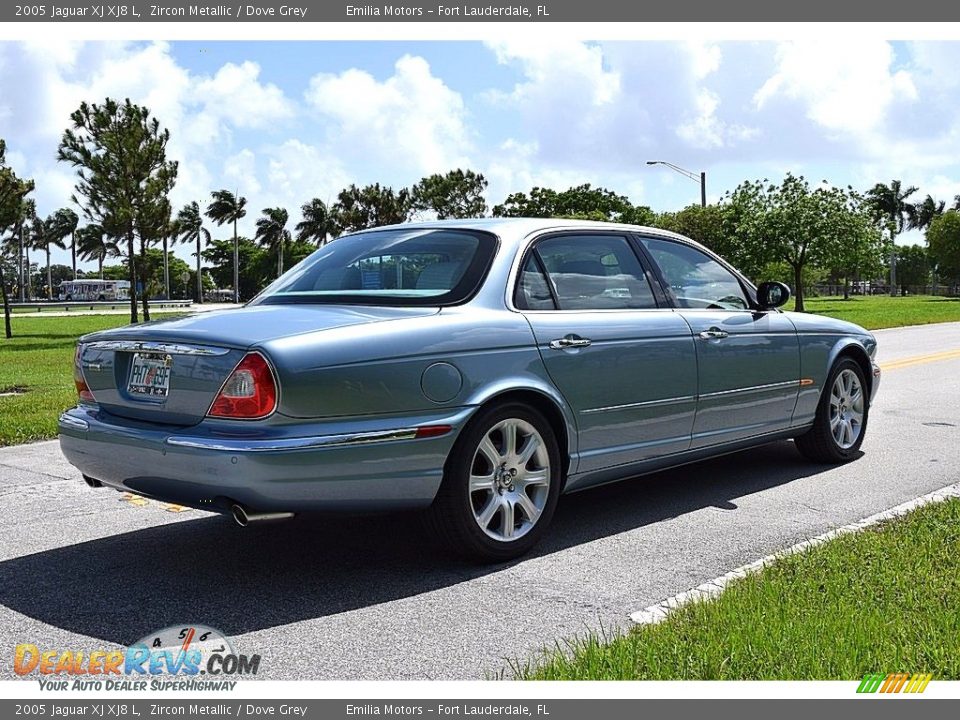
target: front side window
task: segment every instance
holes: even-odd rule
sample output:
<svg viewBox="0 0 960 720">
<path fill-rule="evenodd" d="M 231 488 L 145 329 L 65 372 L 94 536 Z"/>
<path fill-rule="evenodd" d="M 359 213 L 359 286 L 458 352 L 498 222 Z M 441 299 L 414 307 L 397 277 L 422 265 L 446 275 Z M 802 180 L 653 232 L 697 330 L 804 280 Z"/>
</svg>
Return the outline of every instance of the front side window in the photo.
<svg viewBox="0 0 960 720">
<path fill-rule="evenodd" d="M 708 255 L 688 245 L 655 238 L 643 238 L 642 242 L 658 265 L 677 302 L 678 307 L 698 309 L 742 310 L 749 308 L 749 302 L 739 281 L 729 270 Z"/>
<path fill-rule="evenodd" d="M 279 278 L 254 300 L 253 304 L 314 303 L 347 303 L 397 305 L 446 305 L 461 302 L 469 297 L 480 284 L 496 249 L 497 239 L 485 233 L 456 230 L 418 228 L 376 231 L 343 237 L 325 245 Z"/>
<path fill-rule="evenodd" d="M 657 307 L 652 290 L 638 258 L 626 237 L 601 235 L 553 236 L 537 243 L 536 251 L 548 275 L 561 310 L 624 309 L 648 309 Z"/>
</svg>

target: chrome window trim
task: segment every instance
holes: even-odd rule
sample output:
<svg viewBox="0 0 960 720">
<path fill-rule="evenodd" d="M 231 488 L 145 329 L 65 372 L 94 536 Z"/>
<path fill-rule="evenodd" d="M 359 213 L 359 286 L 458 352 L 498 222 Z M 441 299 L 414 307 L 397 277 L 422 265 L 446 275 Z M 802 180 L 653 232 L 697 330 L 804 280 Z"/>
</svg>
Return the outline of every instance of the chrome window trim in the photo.
<svg viewBox="0 0 960 720">
<path fill-rule="evenodd" d="M 411 440 L 416 438 L 418 427 L 376 431 L 308 437 L 286 438 L 268 440 L 209 438 L 182 436 L 168 436 L 164 444 L 174 447 L 244 453 L 245 452 L 265 452 L 302 450 L 360 445 L 401 440 Z"/>
<path fill-rule="evenodd" d="M 118 340 L 106 340 L 87 343 L 81 343 L 84 349 L 111 350 L 111 351 L 157 353 L 177 355 L 210 356 L 222 356 L 231 352 L 231 348 L 211 347 L 179 343 L 169 343 L 150 341 Z"/>
</svg>

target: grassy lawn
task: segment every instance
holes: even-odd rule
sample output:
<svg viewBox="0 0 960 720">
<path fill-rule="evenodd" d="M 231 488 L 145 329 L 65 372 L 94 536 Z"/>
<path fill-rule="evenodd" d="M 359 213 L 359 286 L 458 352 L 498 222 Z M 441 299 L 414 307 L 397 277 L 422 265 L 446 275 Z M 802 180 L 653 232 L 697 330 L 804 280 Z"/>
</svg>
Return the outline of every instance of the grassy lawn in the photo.
<svg viewBox="0 0 960 720">
<path fill-rule="evenodd" d="M 908 325 L 914 325 L 953 321 L 960 321 L 960 298 L 948 298 L 932 296 L 913 296 L 892 298 L 888 296 L 853 296 L 848 300 L 844 300 L 840 297 L 805 298 L 805 307 L 808 312 L 822 314 L 856 323 L 868 329 L 876 329 Z M 788 309 L 792 307 L 792 303 L 788 303 Z"/>
<path fill-rule="evenodd" d="M 12 318 L 14 338 L 8 341 L 0 335 L 0 393 L 8 392 L 12 389 L 24 390 L 23 394 L 0 397 L 0 446 L 15 444 L 54 437 L 57 431 L 57 418 L 63 410 L 74 405 L 76 398 L 72 372 L 74 347 L 78 336 L 89 332 L 127 324 L 129 318 L 125 315 L 88 316 L 37 318 Z"/>
<path fill-rule="evenodd" d="M 960 679 L 960 524 L 960 499 L 920 508 L 904 517 L 859 534 L 842 536 L 803 554 L 793 555 L 764 570 L 727 586 L 727 590 L 714 600 L 692 604 L 673 613 L 660 625 L 642 626 L 603 642 L 595 638 L 577 641 L 565 652 L 556 651 L 536 665 L 512 668 L 521 679 L 592 679 L 720 680 L 724 679 L 859 680 L 868 672 L 930 672 L 935 679 Z"/>
</svg>

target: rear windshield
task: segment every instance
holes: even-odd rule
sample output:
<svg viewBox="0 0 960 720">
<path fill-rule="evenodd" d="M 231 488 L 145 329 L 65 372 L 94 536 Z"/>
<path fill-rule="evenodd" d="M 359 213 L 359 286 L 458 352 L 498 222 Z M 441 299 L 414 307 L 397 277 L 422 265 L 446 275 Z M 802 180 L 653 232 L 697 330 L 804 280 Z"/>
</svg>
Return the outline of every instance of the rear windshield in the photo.
<svg viewBox="0 0 960 720">
<path fill-rule="evenodd" d="M 457 230 L 419 228 L 373 231 L 338 238 L 319 249 L 279 278 L 254 300 L 253 304 L 314 303 L 349 303 L 388 305 L 447 305 L 462 302 L 474 293 L 485 275 L 496 249 L 496 237 L 485 233 Z"/>
</svg>

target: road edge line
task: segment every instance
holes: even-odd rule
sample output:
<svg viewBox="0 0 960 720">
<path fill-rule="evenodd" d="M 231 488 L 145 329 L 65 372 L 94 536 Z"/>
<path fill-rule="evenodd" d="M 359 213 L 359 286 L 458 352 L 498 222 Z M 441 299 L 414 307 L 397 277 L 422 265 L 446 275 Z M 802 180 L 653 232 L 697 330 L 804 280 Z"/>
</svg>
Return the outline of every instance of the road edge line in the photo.
<svg viewBox="0 0 960 720">
<path fill-rule="evenodd" d="M 960 496 L 960 482 L 944 487 L 852 523 L 841 526 L 736 568 L 725 574 L 628 615 L 630 620 L 637 625 L 651 625 L 660 623 L 676 610 L 694 602 L 712 599 L 720 595 L 728 583 L 755 573 L 785 557 L 806 551 L 825 542 L 844 535 L 857 533 L 885 521 L 901 517 L 914 509 Z"/>
</svg>

